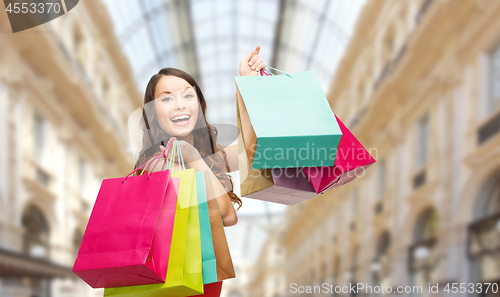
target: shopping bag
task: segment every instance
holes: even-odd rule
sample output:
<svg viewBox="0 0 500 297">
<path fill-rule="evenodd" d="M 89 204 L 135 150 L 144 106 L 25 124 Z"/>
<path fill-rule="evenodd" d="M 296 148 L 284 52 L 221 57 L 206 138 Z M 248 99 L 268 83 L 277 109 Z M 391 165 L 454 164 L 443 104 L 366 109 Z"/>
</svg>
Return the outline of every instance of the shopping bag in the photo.
<svg viewBox="0 0 500 297">
<path fill-rule="evenodd" d="M 238 101 L 242 113 L 246 112 L 248 116 L 242 114 L 242 122 L 253 129 L 254 138 L 245 134 L 247 155 L 252 169 L 300 167 L 323 166 L 333 166 L 337 147 L 342 135 L 341 131 L 320 84 L 313 71 L 306 71 L 292 74 L 271 76 L 244 76 L 234 77 L 240 95 Z"/>
<path fill-rule="evenodd" d="M 177 198 L 175 187 L 176 178 L 171 177 L 171 171 L 167 170 L 146 175 L 136 176 L 130 176 L 133 172 L 124 178 L 105 179 L 102 184 L 95 203 L 72 271 L 92 287 L 97 288 L 160 283 L 165 282 L 167 268 L 170 264 L 169 259 Z"/>
<path fill-rule="evenodd" d="M 197 188 L 198 206 L 200 226 L 200 235 L 202 259 L 202 263 L 203 283 L 206 284 L 214 283 L 218 281 L 217 276 L 217 268 L 213 242 L 212 237 L 212 232 L 210 226 L 210 218 L 208 208 L 206 192 L 205 176 L 209 172 L 202 171 L 200 172 L 196 172 L 196 182 Z"/>
<path fill-rule="evenodd" d="M 329 189 L 343 185 L 352 181 L 357 177 L 363 174 L 364 171 L 376 161 L 341 121 L 337 116 L 336 119 L 342 131 L 343 135 L 339 145 L 337 155 L 334 166 L 304 168 L 302 169 L 309 179 L 313 187 L 318 194 Z"/>
<path fill-rule="evenodd" d="M 161 284 L 134 286 L 129 286 L 117 288 L 107 288 L 104 292 L 104 296 L 150 297 L 155 296 L 175 296 L 180 297 L 203 294 L 202 265 L 199 215 L 198 210 L 196 182 L 194 169 L 186 169 L 188 170 L 173 171 L 171 175 L 180 179 L 178 193 L 178 200 L 172 237 L 172 241 L 169 260 L 169 266 L 167 270 L 166 281 Z M 192 205 L 185 208 L 179 207 L 182 202 L 186 205 Z"/>
<path fill-rule="evenodd" d="M 241 100 L 237 100 L 236 109 L 237 126 L 240 132 L 238 136 L 238 158 L 240 177 L 240 192 L 242 197 L 250 198 L 288 205 L 292 205 L 317 196 L 317 194 L 305 175 L 300 168 L 252 169 L 250 165 L 250 160 L 247 155 L 246 135 L 252 136 L 252 132 L 248 130 L 248 126 L 245 126 L 242 120 L 245 114 L 240 112 L 240 105 Z"/>
<path fill-rule="evenodd" d="M 218 281 L 234 278 L 236 277 L 232 260 L 226 238 L 222 220 L 219 209 L 212 182 L 213 182 L 208 171 L 205 177 L 208 210 L 210 218 L 210 225 L 215 256 L 216 257 L 217 273 L 217 277 Z"/>
<path fill-rule="evenodd" d="M 242 114 L 240 111 L 240 104 L 242 104 L 242 100 L 238 93 L 235 94 L 239 97 L 236 103 L 236 109 L 237 127 L 240 132 L 238 136 L 238 158 L 240 177 L 240 192 L 243 197 L 251 193 L 265 189 L 274 185 L 272 178 L 271 169 L 254 169 L 250 168 L 250 164 L 251 160 L 248 157 L 249 151 L 243 139 L 243 136 L 251 138 L 256 139 L 256 137 L 251 128 L 247 120 L 246 125 L 241 119 Z M 246 133 L 242 132 L 246 128 Z"/>
</svg>

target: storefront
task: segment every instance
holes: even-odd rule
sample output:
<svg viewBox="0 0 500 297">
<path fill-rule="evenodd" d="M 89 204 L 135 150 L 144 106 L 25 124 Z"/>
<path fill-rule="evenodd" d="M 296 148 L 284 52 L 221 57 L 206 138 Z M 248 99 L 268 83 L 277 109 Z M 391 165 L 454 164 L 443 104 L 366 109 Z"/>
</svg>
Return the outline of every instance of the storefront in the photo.
<svg viewBox="0 0 500 297">
<path fill-rule="evenodd" d="M 50 280 L 56 278 L 76 278 L 71 269 L 71 267 L 62 266 L 54 263 L 46 259 L 38 259 L 21 253 L 0 249 L 0 285 L 2 297 L 13 296 L 46 297 L 52 296 L 51 291 Z"/>
</svg>

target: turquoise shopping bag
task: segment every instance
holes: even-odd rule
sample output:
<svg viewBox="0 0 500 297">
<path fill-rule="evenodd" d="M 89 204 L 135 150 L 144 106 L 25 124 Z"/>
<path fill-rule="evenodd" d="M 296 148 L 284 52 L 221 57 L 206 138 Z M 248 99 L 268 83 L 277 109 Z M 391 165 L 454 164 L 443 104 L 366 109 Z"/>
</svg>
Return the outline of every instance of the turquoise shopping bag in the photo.
<svg viewBox="0 0 500 297">
<path fill-rule="evenodd" d="M 203 283 L 206 284 L 214 283 L 218 281 L 217 274 L 217 268 L 211 229 L 207 200 L 205 178 L 205 174 L 209 173 L 202 171 L 200 172 L 196 172 L 196 179 L 198 202 L 200 233 L 201 246 L 202 266 Z"/>
<path fill-rule="evenodd" d="M 253 135 L 249 136 L 245 135 L 245 140 L 251 140 L 245 144 L 252 170 L 253 169 L 325 166 L 333 166 L 342 133 L 316 75 L 311 70 L 292 74 L 269 76 L 245 76 L 235 77 L 236 84 L 242 99 L 240 110 L 244 133 L 250 129 Z M 242 114 L 246 111 L 248 115 Z"/>
</svg>

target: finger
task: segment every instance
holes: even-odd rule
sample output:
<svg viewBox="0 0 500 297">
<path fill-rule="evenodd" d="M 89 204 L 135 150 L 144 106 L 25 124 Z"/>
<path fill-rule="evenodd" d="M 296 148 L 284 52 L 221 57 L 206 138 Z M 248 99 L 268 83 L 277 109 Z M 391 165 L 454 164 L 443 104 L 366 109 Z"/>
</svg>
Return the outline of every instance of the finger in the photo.
<svg viewBox="0 0 500 297">
<path fill-rule="evenodd" d="M 257 67 L 258 65 L 263 63 L 263 62 L 262 58 L 260 58 L 256 60 L 251 68 L 254 70 L 257 70 Z"/>
<path fill-rule="evenodd" d="M 253 52 L 251 51 L 243 58 L 243 62 L 244 61 L 248 62 L 252 57 L 253 56 Z"/>
<path fill-rule="evenodd" d="M 249 66 L 252 68 L 253 68 L 252 65 L 253 67 L 256 63 L 258 59 L 259 59 L 261 58 L 257 55 L 254 55 L 249 62 Z"/>
<path fill-rule="evenodd" d="M 258 55 L 260 51 L 260 45 L 257 45 L 256 48 L 253 53 L 254 55 Z"/>
<path fill-rule="evenodd" d="M 257 64 L 256 69 L 256 71 L 260 71 L 261 69 L 265 69 L 266 64 L 265 66 L 265 64 L 261 62 L 262 63 L 257 63 L 256 66 Z"/>
</svg>

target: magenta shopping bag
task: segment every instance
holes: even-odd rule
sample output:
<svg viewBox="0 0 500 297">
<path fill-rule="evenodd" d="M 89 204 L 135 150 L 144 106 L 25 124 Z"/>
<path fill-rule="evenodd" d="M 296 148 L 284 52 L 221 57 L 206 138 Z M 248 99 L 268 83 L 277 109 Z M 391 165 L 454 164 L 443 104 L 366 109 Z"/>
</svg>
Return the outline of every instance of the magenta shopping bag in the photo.
<svg viewBox="0 0 500 297">
<path fill-rule="evenodd" d="M 161 283 L 165 282 L 177 201 L 177 191 L 179 179 L 170 176 L 170 170 L 166 170 L 143 175 L 109 179 L 103 181 L 86 229 L 73 271 L 93 288 L 129 286 Z"/>
<path fill-rule="evenodd" d="M 340 120 L 336 115 L 337 121 L 342 132 L 342 137 L 339 144 L 334 166 L 316 167 L 306 167 L 302 169 L 309 179 L 316 193 L 321 193 L 326 190 L 340 186 L 350 182 L 362 174 L 370 166 L 376 161 Z"/>
</svg>

